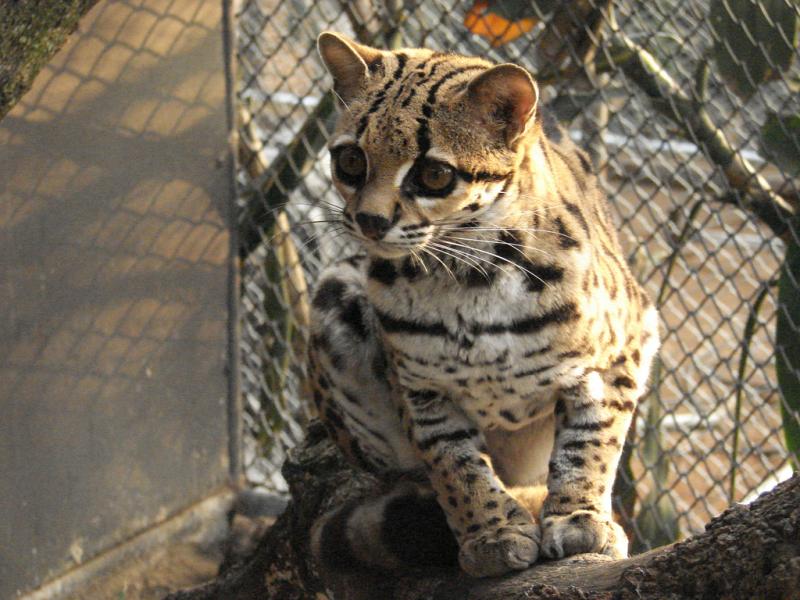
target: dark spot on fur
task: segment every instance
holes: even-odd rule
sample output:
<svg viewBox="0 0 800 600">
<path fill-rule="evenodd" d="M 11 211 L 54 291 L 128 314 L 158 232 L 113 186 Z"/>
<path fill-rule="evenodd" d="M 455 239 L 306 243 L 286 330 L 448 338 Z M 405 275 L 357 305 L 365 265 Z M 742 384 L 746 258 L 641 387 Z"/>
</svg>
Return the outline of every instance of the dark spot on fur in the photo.
<svg viewBox="0 0 800 600">
<path fill-rule="evenodd" d="M 415 279 L 419 276 L 421 272 L 420 267 L 416 264 L 417 263 L 408 256 L 403 262 L 401 268 L 401 274 L 407 279 L 411 281 Z"/>
<path fill-rule="evenodd" d="M 381 540 L 388 550 L 404 564 L 423 567 L 430 566 L 447 567 L 457 565 L 458 546 L 447 524 L 444 512 L 432 495 L 420 496 L 415 493 L 395 498 L 388 502 L 385 508 L 381 533 Z"/>
<path fill-rule="evenodd" d="M 518 419 L 511 411 L 507 410 L 501 410 L 499 413 L 503 418 L 512 423 L 518 423 L 519 421 Z"/>
<path fill-rule="evenodd" d="M 558 241 L 560 246 L 564 249 L 568 249 L 580 246 L 580 242 L 576 239 L 573 234 L 566 226 L 560 217 L 556 217 L 553 222 L 558 234 Z"/>
<path fill-rule="evenodd" d="M 357 336 L 363 340 L 367 338 L 368 332 L 364 321 L 361 304 L 357 298 L 352 298 L 342 310 L 340 317 L 343 323 L 345 323 Z"/>
<path fill-rule="evenodd" d="M 615 387 L 621 387 L 631 389 L 635 389 L 635 382 L 630 377 L 626 376 L 620 376 L 615 378 L 612 384 Z"/>
<path fill-rule="evenodd" d="M 492 286 L 496 277 L 496 270 L 488 266 L 480 268 L 471 268 L 466 271 L 462 278 L 464 284 L 471 288 L 488 288 Z"/>
<path fill-rule="evenodd" d="M 343 295 L 346 289 L 346 285 L 342 282 L 336 279 L 327 279 L 317 289 L 312 303 L 314 307 L 321 311 L 325 311 L 333 309 L 341 304 Z"/>
<path fill-rule="evenodd" d="M 381 259 L 373 259 L 371 262 L 368 273 L 368 277 L 388 286 L 392 285 L 396 280 L 398 276 L 397 270 L 393 263 L 387 260 Z"/>
</svg>

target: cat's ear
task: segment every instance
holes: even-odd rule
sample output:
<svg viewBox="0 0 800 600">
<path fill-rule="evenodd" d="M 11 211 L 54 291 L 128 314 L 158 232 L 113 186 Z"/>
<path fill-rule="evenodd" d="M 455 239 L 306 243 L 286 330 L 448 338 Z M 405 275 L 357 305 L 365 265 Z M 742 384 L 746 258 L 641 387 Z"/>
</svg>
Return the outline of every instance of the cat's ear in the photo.
<svg viewBox="0 0 800 600">
<path fill-rule="evenodd" d="M 317 39 L 318 51 L 326 67 L 334 79 L 334 88 L 344 102 L 350 101 L 360 91 L 370 75 L 370 68 L 380 63 L 383 53 L 377 49 L 362 45 L 339 34 L 331 32 L 322 32 Z"/>
<path fill-rule="evenodd" d="M 473 109 L 484 119 L 502 129 L 507 144 L 510 148 L 525 132 L 534 119 L 538 98 L 538 88 L 532 76 L 523 68 L 513 64 L 501 64 L 487 70 L 472 80 L 466 90 L 467 100 Z"/>
</svg>

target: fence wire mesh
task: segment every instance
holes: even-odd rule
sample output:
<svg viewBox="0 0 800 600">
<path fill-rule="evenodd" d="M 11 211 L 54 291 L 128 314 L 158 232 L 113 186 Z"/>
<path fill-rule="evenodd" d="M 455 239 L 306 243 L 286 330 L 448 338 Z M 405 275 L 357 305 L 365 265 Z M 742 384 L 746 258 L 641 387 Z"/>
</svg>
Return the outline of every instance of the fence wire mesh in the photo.
<svg viewBox="0 0 800 600">
<path fill-rule="evenodd" d="M 321 31 L 332 29 L 377 46 L 424 46 L 524 65 L 539 78 L 544 100 L 594 159 L 632 266 L 661 310 L 663 342 L 650 393 L 640 405 L 616 488 L 616 505 L 639 550 L 695 532 L 732 502 L 747 501 L 792 473 L 792 435 L 798 432 L 797 399 L 777 384 L 776 356 L 796 382 L 798 365 L 784 346 L 800 332 L 789 297 L 797 291 L 796 271 L 782 267 L 788 248 L 799 243 L 793 215 L 798 206 L 797 172 L 771 154 L 765 126 L 778 120 L 779 142 L 800 156 L 796 140 L 778 116 L 800 112 L 795 32 L 780 28 L 775 13 L 797 26 L 797 3 L 714 0 L 494 2 L 416 1 L 357 2 L 285 0 L 242 0 L 238 6 L 237 91 L 240 137 L 240 236 L 242 244 L 242 353 L 247 475 L 252 483 L 283 491 L 279 470 L 285 451 L 299 440 L 310 411 L 304 390 L 304 347 L 307 319 L 307 291 L 321 266 L 348 251 L 348 242 L 336 233 L 327 207 L 341 204 L 329 181 L 329 159 L 323 147 L 335 117 L 329 81 L 317 56 L 314 41 Z M 730 27 L 739 27 L 750 58 L 742 59 L 730 45 Z M 776 320 L 781 310 L 790 335 L 776 341 Z M 769 18 L 773 28 L 767 43 L 759 33 Z"/>
</svg>

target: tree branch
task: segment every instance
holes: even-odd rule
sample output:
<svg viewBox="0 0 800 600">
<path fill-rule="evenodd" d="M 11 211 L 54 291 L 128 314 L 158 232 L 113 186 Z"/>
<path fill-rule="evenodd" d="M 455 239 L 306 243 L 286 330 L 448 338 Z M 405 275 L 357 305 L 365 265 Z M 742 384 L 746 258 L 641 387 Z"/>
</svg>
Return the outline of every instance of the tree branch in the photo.
<svg viewBox="0 0 800 600">
<path fill-rule="evenodd" d="M 473 579 L 454 571 L 417 571 L 394 574 L 363 572 L 346 574 L 320 573 L 309 555 L 308 532 L 317 518 L 335 506 L 379 491 L 380 483 L 368 475 L 349 467 L 318 424 L 311 424 L 307 441 L 292 453 L 283 470 L 294 498 L 247 562 L 234 567 L 209 584 L 169 596 L 168 600 L 254 600 L 261 597 L 276 600 L 327 598 L 326 589 L 334 592 L 336 599 L 363 600 L 380 598 L 387 600 L 503 600 L 547 598 L 551 600 L 650 599 L 700 597 L 750 600 L 754 598 L 788 598 L 800 587 L 800 477 L 796 475 L 748 506 L 736 505 L 712 521 L 705 532 L 687 540 L 620 561 L 597 555 L 583 555 L 565 560 L 539 563 L 527 570 L 494 579 Z"/>
<path fill-rule="evenodd" d="M 704 106 L 702 91 L 706 84 L 707 70 L 700 68 L 695 76 L 696 97 L 689 96 L 677 83 L 655 57 L 644 48 L 618 30 L 614 33 L 618 43 L 611 53 L 621 58 L 616 64 L 621 68 L 630 81 L 634 83 L 649 97 L 654 108 L 679 126 L 687 139 L 694 141 L 723 172 L 734 192 L 722 197 L 723 201 L 742 207 L 756 215 L 780 237 L 786 234 L 789 221 L 798 211 L 796 198 L 785 197 L 775 191 L 769 183 L 743 155 L 731 147 L 722 130 L 714 124 Z"/>
</svg>

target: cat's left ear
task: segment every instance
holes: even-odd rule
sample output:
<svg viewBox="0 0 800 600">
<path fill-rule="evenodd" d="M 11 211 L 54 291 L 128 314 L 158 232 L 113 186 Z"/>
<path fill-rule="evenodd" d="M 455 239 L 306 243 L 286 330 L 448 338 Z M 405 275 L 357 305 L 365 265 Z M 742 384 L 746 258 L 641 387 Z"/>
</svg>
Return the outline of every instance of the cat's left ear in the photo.
<svg viewBox="0 0 800 600">
<path fill-rule="evenodd" d="M 508 146 L 513 147 L 534 120 L 539 95 L 538 87 L 533 78 L 524 68 L 509 63 L 496 66 L 485 71 L 470 82 L 466 92 L 469 103 L 488 124 L 501 128 Z"/>
<path fill-rule="evenodd" d="M 347 102 L 361 91 L 370 75 L 370 68 L 379 63 L 383 54 L 380 50 L 360 44 L 342 35 L 331 32 L 323 32 L 318 36 L 317 44 L 319 53 L 324 63 L 334 80 L 334 89 L 339 95 L 342 101 Z"/>
</svg>

